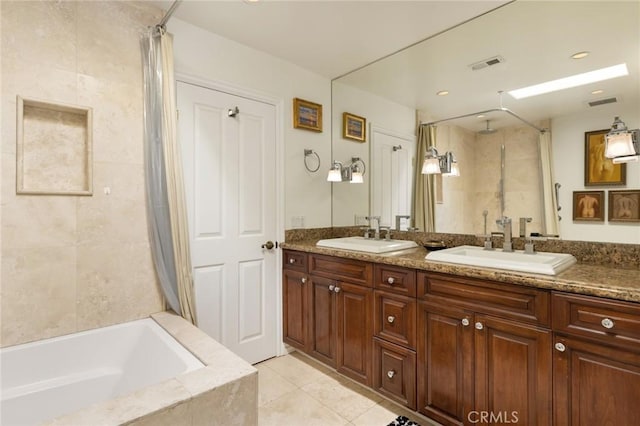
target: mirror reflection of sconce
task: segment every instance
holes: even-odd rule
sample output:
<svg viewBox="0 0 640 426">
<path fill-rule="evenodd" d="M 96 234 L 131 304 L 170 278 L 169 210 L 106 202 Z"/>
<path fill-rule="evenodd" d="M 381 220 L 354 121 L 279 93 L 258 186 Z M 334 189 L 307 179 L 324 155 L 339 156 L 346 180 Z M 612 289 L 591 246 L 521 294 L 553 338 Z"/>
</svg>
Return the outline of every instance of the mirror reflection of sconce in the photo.
<svg viewBox="0 0 640 426">
<path fill-rule="evenodd" d="M 304 165 L 307 171 L 314 173 L 318 171 L 320 169 L 321 163 L 319 155 L 314 151 L 311 149 L 304 149 Z M 315 156 L 317 159 L 317 165 L 314 169 L 310 168 L 307 162 L 307 158 L 310 156 Z"/>
<path fill-rule="evenodd" d="M 366 170 L 366 166 L 363 160 L 358 157 L 352 157 L 351 161 L 348 165 L 344 165 L 341 161 L 334 160 L 331 168 L 328 173 L 327 181 L 332 182 L 343 182 L 347 181 L 351 183 L 363 183 L 363 176 Z"/>
<path fill-rule="evenodd" d="M 447 176 L 456 177 L 461 175 L 457 161 L 452 152 L 447 152 L 443 155 L 439 155 L 435 147 L 430 147 L 425 157 L 422 168 L 422 174 L 442 174 L 442 176 Z"/>
<path fill-rule="evenodd" d="M 625 124 L 616 116 L 609 132 L 605 136 L 606 145 L 605 152 L 605 157 L 613 159 L 613 163 L 620 163 L 635 162 L 639 161 L 640 155 L 639 138 L 640 140 L 640 129 L 628 130 Z"/>
</svg>

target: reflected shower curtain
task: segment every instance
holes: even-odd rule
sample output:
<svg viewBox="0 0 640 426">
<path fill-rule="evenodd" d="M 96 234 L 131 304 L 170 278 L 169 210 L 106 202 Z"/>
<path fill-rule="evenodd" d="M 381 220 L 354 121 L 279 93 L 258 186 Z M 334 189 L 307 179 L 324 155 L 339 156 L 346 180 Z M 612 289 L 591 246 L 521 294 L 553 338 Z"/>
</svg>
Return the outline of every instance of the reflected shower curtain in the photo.
<svg viewBox="0 0 640 426">
<path fill-rule="evenodd" d="M 141 43 L 143 59 L 144 83 L 144 119 L 146 200 L 152 256 L 160 284 L 168 304 L 177 313 L 190 322 L 195 323 L 195 310 L 186 213 L 182 169 L 176 131 L 176 106 L 173 64 L 172 38 L 161 26 L 156 26 L 143 35 Z"/>
<path fill-rule="evenodd" d="M 552 144 L 550 131 L 540 132 L 539 140 L 540 164 L 542 186 L 543 216 L 544 234 L 551 235 L 559 235 L 558 202 L 556 195 L 552 163 Z"/>
<path fill-rule="evenodd" d="M 422 174 L 422 162 L 424 161 L 428 148 L 435 147 L 435 126 L 427 126 L 419 125 L 418 128 L 416 157 L 414 171 L 414 193 L 412 199 L 412 214 L 415 227 L 424 232 L 435 232 L 435 186 L 434 175 L 428 175 Z"/>
</svg>

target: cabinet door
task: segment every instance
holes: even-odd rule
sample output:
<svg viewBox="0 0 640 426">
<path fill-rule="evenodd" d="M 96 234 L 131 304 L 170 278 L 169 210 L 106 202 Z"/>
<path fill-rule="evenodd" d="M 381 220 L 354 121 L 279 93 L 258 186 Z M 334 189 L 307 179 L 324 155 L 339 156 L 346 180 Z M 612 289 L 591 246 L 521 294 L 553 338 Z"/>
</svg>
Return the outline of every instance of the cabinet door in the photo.
<svg viewBox="0 0 640 426">
<path fill-rule="evenodd" d="M 311 347 L 309 351 L 310 355 L 335 368 L 336 344 L 336 299 L 334 289 L 336 285 L 336 281 L 321 277 L 311 276 L 311 292 L 309 304 L 310 310 L 309 338 Z"/>
<path fill-rule="evenodd" d="M 337 370 L 349 377 L 366 385 L 372 386 L 372 365 L 373 311 L 373 289 L 338 281 L 337 302 Z"/>
<path fill-rule="evenodd" d="M 581 339 L 556 336 L 553 359 L 554 367 L 554 425 L 560 426 L 613 425 L 625 425 L 638 424 L 640 393 L 640 352 L 593 343 Z"/>
<path fill-rule="evenodd" d="M 414 410 L 416 409 L 416 356 L 415 352 L 404 347 L 393 344 L 376 337 L 374 340 L 374 389 L 389 398 Z"/>
<path fill-rule="evenodd" d="M 421 413 L 441 423 L 448 425 L 457 425 L 468 424 L 466 417 L 473 408 L 473 315 L 465 310 L 450 306 L 429 304 L 421 301 L 418 306 L 417 349 L 417 386 L 418 408 Z"/>
<path fill-rule="evenodd" d="M 498 419 L 500 423 L 514 423 L 539 426 L 551 424 L 552 360 L 551 331 L 488 316 L 476 314 L 475 319 L 475 410 L 479 412 L 488 412 Z"/>
<path fill-rule="evenodd" d="M 308 343 L 308 322 L 307 318 L 308 306 L 308 286 L 310 285 L 306 274 L 298 271 L 285 269 L 283 272 L 283 338 L 285 342 L 294 347 L 301 350 L 306 351 Z"/>
</svg>

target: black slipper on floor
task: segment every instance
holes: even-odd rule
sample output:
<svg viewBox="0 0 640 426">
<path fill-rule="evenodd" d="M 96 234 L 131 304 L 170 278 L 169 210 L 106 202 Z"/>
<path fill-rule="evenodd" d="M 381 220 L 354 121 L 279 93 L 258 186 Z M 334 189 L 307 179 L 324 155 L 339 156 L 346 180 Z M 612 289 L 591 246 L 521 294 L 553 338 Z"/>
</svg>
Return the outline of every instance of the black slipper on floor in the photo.
<svg viewBox="0 0 640 426">
<path fill-rule="evenodd" d="M 415 422 L 404 416 L 398 416 L 395 420 L 388 424 L 387 426 L 420 426 L 419 424 Z"/>
</svg>

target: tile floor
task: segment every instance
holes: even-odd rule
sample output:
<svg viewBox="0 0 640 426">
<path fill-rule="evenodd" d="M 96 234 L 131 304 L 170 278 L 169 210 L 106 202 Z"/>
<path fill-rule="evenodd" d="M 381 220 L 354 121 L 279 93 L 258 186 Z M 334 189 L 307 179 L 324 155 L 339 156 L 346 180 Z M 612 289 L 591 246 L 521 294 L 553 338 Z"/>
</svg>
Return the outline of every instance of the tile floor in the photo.
<svg viewBox="0 0 640 426">
<path fill-rule="evenodd" d="M 292 426 L 296 425 L 315 426 L 341 426 L 345 425 L 368 426 L 386 426 L 399 415 L 404 415 L 424 426 L 437 426 L 437 424 L 390 401 L 370 390 L 338 374 L 333 370 L 302 354 L 294 352 L 286 356 L 274 358 L 255 365 L 259 372 L 259 426 Z"/>
</svg>

